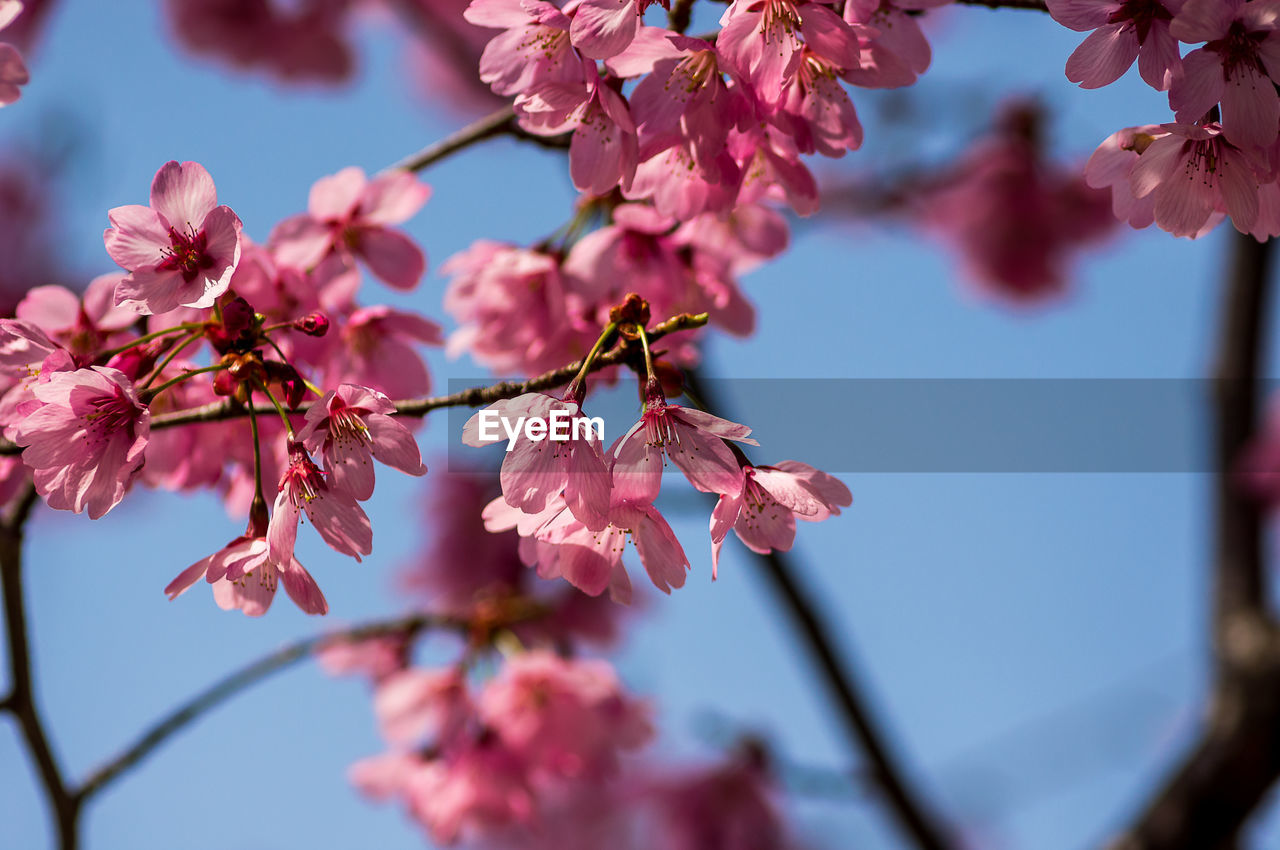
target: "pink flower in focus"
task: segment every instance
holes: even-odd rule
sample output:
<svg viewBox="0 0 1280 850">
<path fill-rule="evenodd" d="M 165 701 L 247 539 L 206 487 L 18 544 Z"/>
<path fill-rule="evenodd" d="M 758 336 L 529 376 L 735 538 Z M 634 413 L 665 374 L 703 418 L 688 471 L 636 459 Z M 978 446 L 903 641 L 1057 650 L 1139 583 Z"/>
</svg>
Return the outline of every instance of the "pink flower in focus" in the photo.
<svg viewBox="0 0 1280 850">
<path fill-rule="evenodd" d="M 141 465 L 149 434 L 150 412 L 138 399 L 133 383 L 116 369 L 97 367 L 49 373 L 31 388 L 35 400 L 26 416 L 12 426 L 13 441 L 24 447 L 23 460 L 33 470 L 36 488 L 52 508 L 77 512 L 87 511 L 96 520 L 120 502 Z"/>
<path fill-rule="evenodd" d="M 579 83 L 583 81 L 583 62 L 573 49 L 570 37 L 571 22 L 562 11 L 544 0 L 473 0 L 464 12 L 465 19 L 476 26 L 505 30 L 485 46 L 479 68 L 481 80 L 489 84 L 495 93 L 501 95 L 516 95 L 527 92 L 544 83 Z"/>
<path fill-rule="evenodd" d="M 855 85 L 870 88 L 893 88 L 914 84 L 918 76 L 927 70 L 931 62 L 931 49 L 918 22 L 919 18 L 911 14 L 944 5 L 952 0 L 846 0 L 843 17 L 860 37 L 860 65 L 844 68 L 844 78 Z"/>
<path fill-rule="evenodd" d="M 528 393 L 514 398 L 499 401 L 472 416 L 464 427 L 462 441 L 467 445 L 478 447 L 509 439 L 504 427 L 519 429 L 518 436 L 511 440 L 500 473 L 503 496 L 510 505 L 532 515 L 544 510 L 549 500 L 563 492 L 569 511 L 589 528 L 599 530 L 608 524 L 610 475 L 603 458 L 600 435 L 593 429 L 577 403 L 559 400 L 542 393 Z M 560 439 L 558 434 L 548 433 L 545 439 L 534 441 L 525 437 L 520 421 L 538 419 L 548 423 L 548 428 L 563 427 L 567 439 Z M 490 421 L 490 433 L 486 434 L 482 424 Z"/>
<path fill-rule="evenodd" d="M 395 171 L 379 175 L 369 180 L 359 167 L 349 167 L 336 174 L 319 179 L 310 190 L 308 212 L 282 221 L 272 232 L 268 245 L 278 262 L 304 270 L 311 270 L 332 252 L 356 257 L 364 261 L 375 276 L 395 289 L 408 290 L 415 288 L 426 269 L 426 259 L 418 245 L 404 233 L 388 226 L 405 222 L 417 213 L 430 196 L 431 189 L 409 172 Z"/>
<path fill-rule="evenodd" d="M 1177 40 L 1170 30 L 1170 24 L 1185 0 L 1047 0 L 1049 12 L 1057 22 L 1075 31 L 1091 33 L 1069 58 L 1066 65 L 1066 77 L 1086 89 L 1100 88 L 1119 79 L 1137 58 L 1141 77 L 1156 90 L 1166 91 L 1181 72 L 1182 65 Z"/>
<path fill-rule="evenodd" d="M 266 536 L 269 542 L 271 560 L 278 564 L 292 562 L 300 513 L 304 510 L 312 524 L 330 547 L 359 561 L 371 552 L 372 534 L 369 519 L 352 495 L 345 490 L 332 487 L 300 443 L 290 445 L 289 464 L 282 476 Z"/>
<path fill-rule="evenodd" d="M 1169 134 L 1151 141 L 1133 167 L 1129 178 L 1135 198 L 1153 197 L 1155 223 L 1176 236 L 1194 236 L 1201 232 L 1215 211 L 1225 211 L 1239 231 L 1250 232 L 1258 222 L 1260 182 L 1256 174 L 1267 169 L 1256 157 L 1229 141 L 1218 123 L 1200 125 L 1166 124 L 1160 128 Z"/>
<path fill-rule="evenodd" d="M 759 97 L 767 104 L 776 104 L 798 70 L 805 45 L 824 60 L 841 69 L 857 68 L 860 63 L 860 47 L 858 37 L 848 24 L 826 6 L 804 0 L 735 0 L 720 18 L 722 29 L 716 40 L 717 50 L 737 75 L 748 81 Z"/>
<path fill-rule="evenodd" d="M 802 60 L 792 81 L 787 85 L 777 111 L 770 119 L 793 139 L 798 151 L 803 154 L 819 153 L 824 156 L 836 158 L 844 156 L 846 151 L 858 150 L 863 140 L 863 131 L 852 102 L 839 81 L 840 70 L 806 47 L 802 52 Z"/>
<path fill-rule="evenodd" d="M 704 492 L 729 493 L 740 490 L 742 473 L 737 459 L 724 440 L 731 440 L 758 446 L 749 436 L 751 429 L 695 409 L 667 404 L 659 382 L 650 377 L 646 390 L 646 406 L 640 420 L 611 447 L 614 500 L 646 505 L 654 501 L 659 494 L 665 454 L 685 475 L 694 487 Z"/>
<path fill-rule="evenodd" d="M 239 609 L 247 616 L 256 617 L 264 615 L 273 601 L 279 580 L 283 577 L 286 592 L 303 612 L 320 616 L 328 612 L 327 602 L 313 578 L 297 560 L 290 556 L 283 567 L 270 556 L 268 541 L 260 534 L 247 533 L 230 542 L 221 550 L 193 564 L 177 576 L 164 590 L 170 600 L 175 599 L 203 577 L 212 587 L 215 601 L 223 610 Z"/>
<path fill-rule="evenodd" d="M 653 737 L 646 707 L 625 693 L 611 664 L 601 659 L 564 659 L 551 652 L 536 650 L 520 653 L 506 660 L 498 674 L 486 684 L 478 700 L 479 716 L 486 726 L 496 732 L 510 750 L 527 763 L 532 776 L 580 780 L 599 780 L 616 773 L 620 752 L 637 749 Z"/>
<path fill-rule="evenodd" d="M 660 2 L 664 9 L 670 9 L 668 0 L 584 0 L 574 11 L 570 30 L 571 40 L 581 53 L 589 59 L 600 60 L 608 59 L 619 54 L 631 44 L 640 29 L 644 13 L 653 2 Z"/>
<path fill-rule="evenodd" d="M 713 578 L 717 575 L 720 550 L 731 527 L 744 544 L 755 553 L 766 554 L 774 550 L 789 550 L 794 540 L 796 519 L 815 522 L 840 514 L 840 508 L 852 504 L 852 496 L 847 487 L 837 479 L 808 465 L 794 461 L 783 461 L 774 466 L 743 466 L 742 489 L 736 493 L 722 493 L 711 515 L 710 526 L 712 544 Z"/>
<path fill-rule="evenodd" d="M 1274 85 L 1280 81 L 1280 5 L 1273 0 L 1187 0 L 1170 25 L 1171 34 L 1185 43 L 1208 42 L 1183 58 L 1183 75 L 1169 87 L 1169 102 L 1180 124 L 1191 125 L 1202 120 L 1215 105 L 1221 103 L 1221 131 L 1232 144 L 1244 149 L 1271 147 L 1280 132 L 1280 98 Z"/>
<path fill-rule="evenodd" d="M 115 262 L 131 273 L 117 285 L 115 303 L 127 304 L 142 313 L 164 313 L 180 306 L 207 308 L 227 289 L 240 256 L 241 221 L 228 206 L 218 206 L 214 184 L 208 172 L 199 163 L 170 161 L 157 172 L 151 186 L 150 207 L 132 205 L 117 207 L 108 212 L 112 226 L 103 233 L 107 252 Z"/>
<path fill-rule="evenodd" d="M 296 437 L 310 452 L 322 454 L 328 479 L 334 489 L 343 491 L 361 502 L 372 497 L 375 481 L 372 458 L 410 475 L 420 476 L 426 473 L 415 439 L 406 427 L 391 417 L 395 410 L 394 404 L 383 394 L 365 387 L 345 383 L 306 410 L 306 424 Z"/>
</svg>

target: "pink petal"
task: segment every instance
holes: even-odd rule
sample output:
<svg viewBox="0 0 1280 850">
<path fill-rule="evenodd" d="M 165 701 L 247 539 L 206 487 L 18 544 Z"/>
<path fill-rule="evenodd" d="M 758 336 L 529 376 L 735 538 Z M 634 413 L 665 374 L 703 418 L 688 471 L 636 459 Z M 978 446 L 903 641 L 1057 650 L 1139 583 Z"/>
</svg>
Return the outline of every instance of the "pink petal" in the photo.
<svg viewBox="0 0 1280 850">
<path fill-rule="evenodd" d="M 164 591 L 170 600 L 175 599 L 201 578 L 203 578 L 214 556 L 211 555 L 194 563 L 183 571 L 165 587 Z"/>
<path fill-rule="evenodd" d="M 1088 31 L 1103 26 L 1118 5 L 1118 0 L 1046 0 L 1049 12 L 1053 19 L 1064 26 L 1077 31 Z"/>
<path fill-rule="evenodd" d="M 573 17 L 570 32 L 572 42 L 585 57 L 597 60 L 609 59 L 621 53 L 635 38 L 640 22 L 636 0 L 583 0 Z"/>
<path fill-rule="evenodd" d="M 165 217 L 170 225 L 180 230 L 199 227 L 206 217 L 217 205 L 216 191 L 213 180 L 206 169 L 198 163 L 170 161 L 160 168 L 152 181 L 150 199 L 151 207 Z"/>
<path fill-rule="evenodd" d="M 286 592 L 299 608 L 305 613 L 315 615 L 326 615 L 329 609 L 326 599 L 312 576 L 297 560 L 293 559 L 283 571 L 283 581 Z"/>
<path fill-rule="evenodd" d="M 283 220 L 273 228 L 268 242 L 273 257 L 279 264 L 305 271 L 311 269 L 321 262 L 333 247 L 334 237 L 332 227 L 306 214 L 301 214 Z"/>
<path fill-rule="evenodd" d="M 1238 146 L 1246 149 L 1254 147 L 1268 147 L 1274 144 L 1280 132 L 1280 99 L 1271 80 L 1257 72 L 1254 68 L 1242 65 L 1237 68 L 1233 76 L 1224 86 L 1221 104 L 1223 134 Z"/>
<path fill-rule="evenodd" d="M 431 188 L 410 172 L 394 172 L 376 177 L 365 188 L 360 206 L 360 220 L 370 224 L 386 225 L 403 223 L 416 214 L 431 196 Z"/>
<path fill-rule="evenodd" d="M 565 500 L 571 513 L 589 529 L 595 531 L 603 529 L 608 523 L 611 477 L 598 448 L 585 441 L 575 441 L 568 465 Z"/>
<path fill-rule="evenodd" d="M 659 511 L 650 504 L 639 506 L 629 506 L 618 511 L 620 521 L 628 523 L 632 529 L 632 539 L 645 569 L 655 586 L 663 592 L 669 594 L 671 589 L 683 586 L 689 565 L 688 559 L 674 533 Z"/>
<path fill-rule="evenodd" d="M 642 421 L 636 425 L 616 443 L 610 452 L 614 459 L 612 467 L 612 497 L 614 501 L 623 500 L 635 503 L 648 503 L 656 499 L 660 491 L 663 465 L 662 449 L 647 445 Z"/>
<path fill-rule="evenodd" d="M 171 241 L 164 223 L 156 212 L 150 208 L 138 205 L 115 207 L 107 213 L 113 227 L 104 231 L 104 241 L 107 252 L 118 265 L 130 271 L 155 265 L 162 260 L 162 249 L 170 247 Z"/>
<path fill-rule="evenodd" d="M 267 532 L 269 558 L 276 563 L 287 563 L 292 559 L 296 542 L 297 528 L 300 517 L 300 509 L 292 503 L 287 490 L 282 489 L 277 494 Z"/>
<path fill-rule="evenodd" d="M 54 285 L 32 287 L 16 307 L 15 314 L 18 319 L 31 322 L 43 329 L 53 332 L 74 328 L 80 312 L 80 298 L 65 287 Z"/>
<path fill-rule="evenodd" d="M 606 60 L 605 66 L 618 77 L 625 78 L 637 77 L 651 72 L 657 62 L 672 59 L 679 59 L 685 52 L 673 43 L 670 38 L 674 33 L 661 27 L 646 26 L 642 24 L 638 29 L 634 38 L 623 52 Z"/>
<path fill-rule="evenodd" d="M 419 476 L 427 473 L 427 468 L 422 462 L 419 448 L 413 435 L 403 424 L 384 414 L 372 413 L 364 417 L 370 435 L 372 455 L 381 463 L 411 475 Z"/>
<path fill-rule="evenodd" d="M 320 178 L 313 185 L 309 193 L 308 212 L 316 219 L 322 221 L 345 221 L 351 214 L 359 202 L 367 181 L 363 170 L 354 166 L 343 169 L 336 174 Z"/>
<path fill-rule="evenodd" d="M 313 525 L 328 545 L 336 551 L 353 557 L 357 562 L 361 561 L 361 555 L 370 555 L 372 547 L 372 530 L 369 518 L 353 498 L 338 491 L 330 490 L 320 490 L 305 505 L 306 512 Z"/>
<path fill-rule="evenodd" d="M 1066 65 L 1066 77 L 1086 89 L 1100 88 L 1117 80 L 1128 70 L 1139 53 L 1139 45 L 1136 33 L 1131 27 L 1124 27 L 1118 24 L 1111 24 L 1099 28 L 1089 35 L 1070 56 Z"/>
<path fill-rule="evenodd" d="M 359 228 L 354 250 L 368 265 L 373 274 L 393 288 L 408 291 L 417 285 L 426 269 L 426 260 L 421 250 L 413 240 L 400 231 L 382 227 Z"/>
<path fill-rule="evenodd" d="M 1232 21 L 1237 16 L 1245 0 L 1187 0 L 1172 22 L 1170 27 L 1173 35 L 1181 41 L 1190 44 L 1215 40 L 1225 35 Z"/>
<path fill-rule="evenodd" d="M 1178 122 L 1190 124 L 1200 120 L 1223 96 L 1224 85 L 1221 56 L 1202 47 L 1188 54 L 1182 61 L 1183 75 L 1174 81 L 1169 89 L 1169 106 L 1176 111 Z"/>
</svg>

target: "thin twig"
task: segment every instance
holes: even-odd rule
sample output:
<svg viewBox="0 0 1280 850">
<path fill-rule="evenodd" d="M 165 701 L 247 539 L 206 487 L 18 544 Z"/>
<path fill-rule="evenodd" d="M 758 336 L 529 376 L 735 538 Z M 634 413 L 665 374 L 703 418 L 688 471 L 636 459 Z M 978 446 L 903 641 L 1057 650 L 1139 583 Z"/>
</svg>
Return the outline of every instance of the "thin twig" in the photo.
<svg viewBox="0 0 1280 850">
<path fill-rule="evenodd" d="M 1263 506 L 1242 492 L 1234 473 L 1242 451 L 1255 434 L 1259 419 L 1262 359 L 1266 350 L 1266 325 L 1275 241 L 1259 243 L 1248 235 L 1233 233 L 1233 259 L 1226 290 L 1212 403 L 1215 420 L 1215 495 L 1216 539 L 1213 569 L 1214 594 L 1213 633 L 1214 684 L 1202 737 L 1162 785 L 1126 832 L 1111 845 L 1116 850 L 1224 850 L 1235 847 L 1242 827 L 1280 775 L 1280 632 L 1267 609 L 1268 590 L 1265 564 Z"/>
<path fill-rule="evenodd" d="M 922 850 L 950 850 L 953 846 L 932 807 L 918 788 L 913 788 L 897 756 L 893 754 L 881 724 L 874 718 L 865 686 L 859 684 L 847 650 L 842 654 L 817 602 L 796 577 L 796 570 L 786 555 L 777 551 L 753 559 L 761 568 L 775 596 L 790 616 L 813 662 L 817 667 L 839 712 L 840 719 L 855 747 L 869 763 L 868 774 L 888 806 L 890 813 L 907 836 Z M 720 416 L 725 412 L 716 403 L 709 389 L 693 370 L 685 378 L 694 395 Z"/>
<path fill-rule="evenodd" d="M 451 407 L 477 407 L 530 392 L 544 391 L 567 383 L 582 369 L 581 360 L 524 381 L 506 381 L 487 386 L 470 388 L 448 395 L 396 401 L 397 414 L 409 416 L 423 416 L 434 410 Z M 221 421 L 246 416 L 249 408 L 234 402 L 218 402 L 154 417 L 149 425 L 152 431 L 184 425 Z M 708 314 L 680 314 L 656 325 L 647 335 L 651 342 L 676 332 L 701 327 L 708 322 Z M 589 373 L 621 364 L 639 355 L 631 343 L 624 343 L 593 360 Z M 0 456 L 20 453 L 22 448 L 6 441 L 0 441 Z M 274 415 L 276 410 L 266 403 L 254 407 L 255 413 Z M 297 409 L 300 416 L 305 413 L 309 406 L 303 406 Z"/>
<path fill-rule="evenodd" d="M 477 120 L 443 139 L 432 144 L 390 166 L 387 170 L 421 171 L 441 160 L 474 144 L 501 135 L 505 135 L 546 147 L 560 149 L 568 147 L 568 135 L 541 136 L 527 132 L 516 123 L 516 117 L 512 106 L 506 105 Z"/>
<path fill-rule="evenodd" d="M 32 670 L 22 575 L 22 548 L 25 522 L 36 501 L 35 488 L 29 484 L 12 511 L 0 526 L 0 587 L 2 591 L 11 678 L 11 690 L 0 705 L 18 721 L 21 736 L 34 764 L 51 809 L 59 847 L 63 850 L 75 850 L 78 844 L 78 803 L 65 780 L 45 727 L 45 723 L 37 705 Z"/>
<path fill-rule="evenodd" d="M 469 630 L 471 624 L 465 619 L 436 615 L 419 614 L 386 621 L 370 623 L 339 631 L 309 637 L 287 645 L 255 661 L 208 687 L 150 726 L 134 743 L 93 771 L 75 792 L 76 802 L 84 802 L 141 761 L 172 736 L 209 711 L 274 673 L 292 666 L 326 645 L 342 642 L 351 642 L 392 635 L 413 634 L 429 629 Z"/>
</svg>

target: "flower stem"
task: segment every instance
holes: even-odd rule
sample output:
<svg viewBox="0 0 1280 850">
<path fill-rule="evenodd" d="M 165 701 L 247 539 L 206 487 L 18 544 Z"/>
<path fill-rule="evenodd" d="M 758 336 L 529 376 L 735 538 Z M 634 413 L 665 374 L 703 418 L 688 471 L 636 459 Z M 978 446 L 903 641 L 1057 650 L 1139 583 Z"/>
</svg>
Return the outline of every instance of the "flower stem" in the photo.
<svg viewBox="0 0 1280 850">
<path fill-rule="evenodd" d="M 145 390 L 162 372 L 176 357 L 184 348 L 201 338 L 202 333 L 192 333 L 172 349 L 157 365 L 141 388 Z"/>
<path fill-rule="evenodd" d="M 154 388 L 146 391 L 148 399 L 153 398 L 168 388 L 199 374 L 225 370 L 229 367 L 220 363 L 211 366 L 203 367 L 186 371 Z"/>
<path fill-rule="evenodd" d="M 104 362 L 114 356 L 137 346 L 169 334 L 192 331 L 202 331 L 204 327 L 203 323 L 185 323 L 180 325 L 146 334 L 120 346 L 102 352 L 97 356 Z"/>
</svg>

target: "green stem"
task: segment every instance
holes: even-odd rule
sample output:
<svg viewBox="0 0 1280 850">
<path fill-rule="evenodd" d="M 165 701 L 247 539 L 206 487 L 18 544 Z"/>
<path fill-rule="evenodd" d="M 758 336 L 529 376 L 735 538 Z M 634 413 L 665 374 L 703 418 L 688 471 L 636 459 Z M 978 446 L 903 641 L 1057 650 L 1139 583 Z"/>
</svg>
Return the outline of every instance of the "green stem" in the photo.
<svg viewBox="0 0 1280 850">
<path fill-rule="evenodd" d="M 294 440 L 294 432 L 286 410 L 271 392 L 265 383 L 261 383 L 259 388 L 267 397 L 279 415 L 285 427 L 288 440 Z"/>
<path fill-rule="evenodd" d="M 169 334 L 199 330 L 203 331 L 204 323 L 185 323 L 180 325 L 146 334 L 118 347 L 99 353 L 98 358 L 104 361 L 125 351 L 137 346 Z"/>
<path fill-rule="evenodd" d="M 224 370 L 230 368 L 221 363 L 214 365 L 195 369 L 187 371 L 171 379 L 166 381 L 157 387 L 146 391 L 148 399 L 153 398 L 172 386 L 200 374 Z"/>
<path fill-rule="evenodd" d="M 202 338 L 203 333 L 193 333 L 175 347 L 162 359 L 142 386 L 142 389 L 147 389 L 150 385 L 177 356 L 180 352 L 192 343 Z"/>
</svg>

